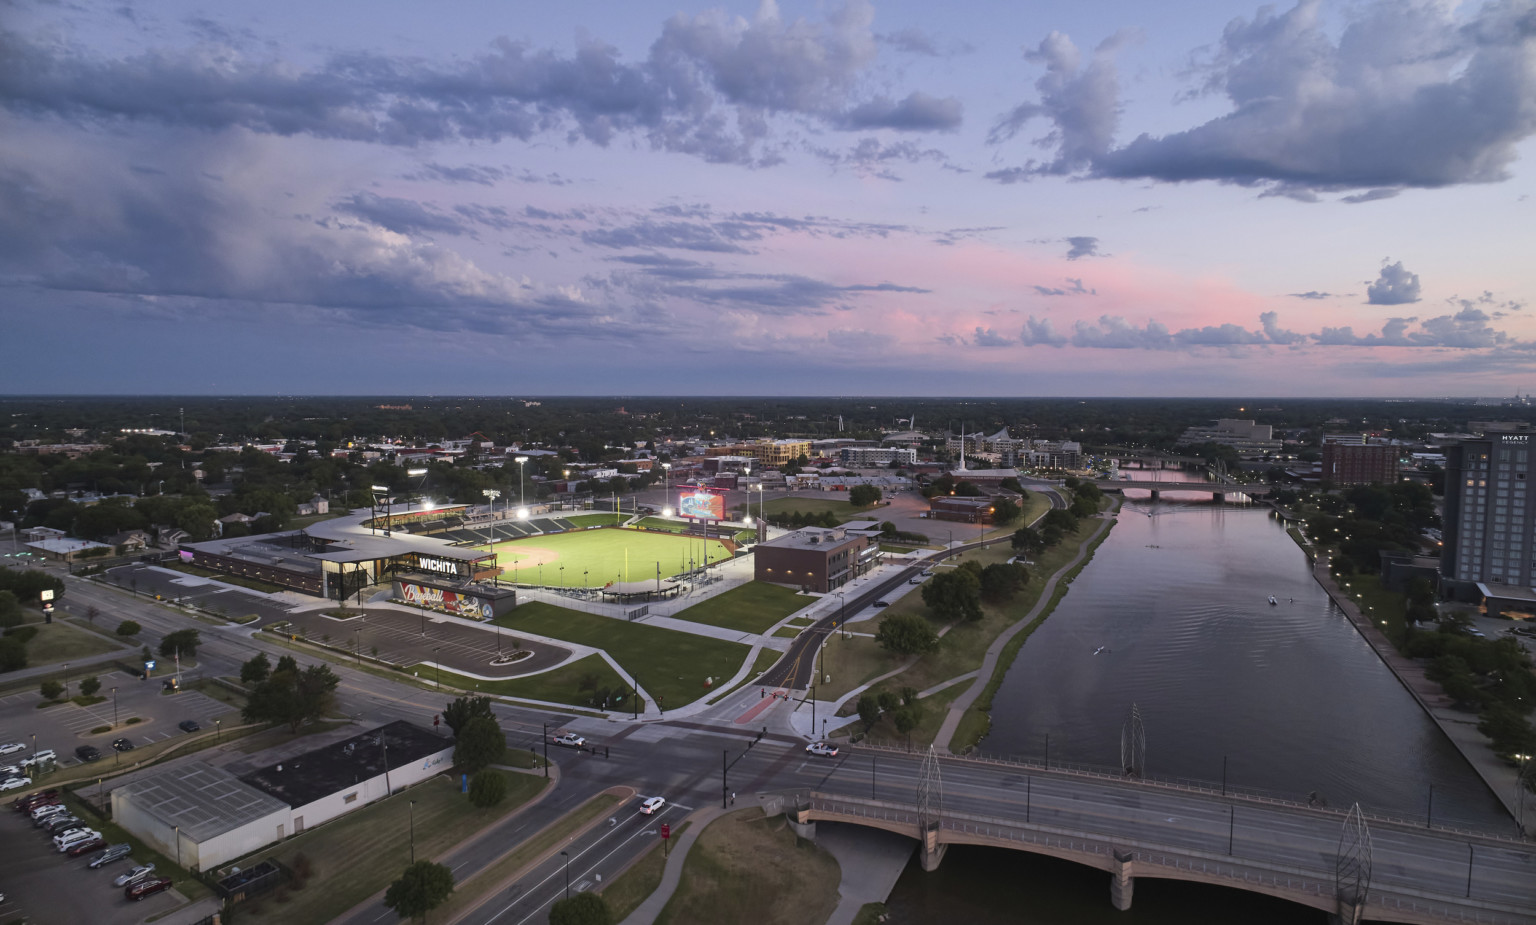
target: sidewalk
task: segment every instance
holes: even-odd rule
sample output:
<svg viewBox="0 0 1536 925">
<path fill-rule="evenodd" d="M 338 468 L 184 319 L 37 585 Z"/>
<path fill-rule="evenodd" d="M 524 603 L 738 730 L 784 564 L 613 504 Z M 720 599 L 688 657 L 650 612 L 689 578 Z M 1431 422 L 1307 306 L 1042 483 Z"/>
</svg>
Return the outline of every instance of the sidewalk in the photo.
<svg viewBox="0 0 1536 925">
<path fill-rule="evenodd" d="M 1438 684 L 1426 678 L 1423 666 L 1401 654 L 1372 621 L 1364 615 L 1329 573 L 1327 556 L 1318 556 L 1313 565 L 1314 578 L 1355 627 L 1362 637 L 1437 725 L 1511 815 L 1511 821 L 1517 818 L 1517 768 L 1506 764 L 1494 754 L 1487 741 L 1476 729 L 1476 714 L 1455 709 Z M 1529 835 L 1535 825 L 1528 823 L 1521 836 Z"/>
<path fill-rule="evenodd" d="M 1116 511 L 1109 511 L 1099 515 L 1100 523 L 1097 529 L 1081 543 L 1077 554 L 1067 563 L 1053 574 L 1042 589 L 1036 604 L 1027 614 L 1002 634 L 988 647 L 982 664 L 977 673 L 978 683 L 974 683 L 952 703 L 946 716 L 934 739 L 935 746 L 949 752 L 949 745 L 965 712 L 975 703 L 986 683 L 983 679 L 989 679 L 993 676 L 1002 653 L 1012 638 L 1032 625 L 1044 608 L 1050 605 L 1057 585 L 1063 577 L 1077 567 L 1095 547 L 1097 541 L 1116 521 Z"/>
<path fill-rule="evenodd" d="M 687 855 L 706 827 L 717 818 L 733 810 L 712 807 L 693 812 L 684 820 L 690 823 L 687 830 L 671 848 L 660 885 L 625 919 L 620 925 L 651 925 L 661 913 L 679 885 Z"/>
</svg>

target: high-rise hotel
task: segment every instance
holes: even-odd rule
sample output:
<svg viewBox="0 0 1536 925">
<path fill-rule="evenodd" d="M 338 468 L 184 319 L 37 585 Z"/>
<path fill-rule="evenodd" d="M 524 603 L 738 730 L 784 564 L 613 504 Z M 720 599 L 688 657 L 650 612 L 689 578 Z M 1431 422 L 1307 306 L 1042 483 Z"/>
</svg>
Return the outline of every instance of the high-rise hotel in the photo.
<svg viewBox="0 0 1536 925">
<path fill-rule="evenodd" d="M 1466 590 L 1471 583 L 1529 588 L 1536 584 L 1536 520 L 1530 490 L 1534 434 L 1490 431 L 1480 438 L 1466 440 L 1448 450 L 1445 491 L 1442 577 Z"/>
</svg>

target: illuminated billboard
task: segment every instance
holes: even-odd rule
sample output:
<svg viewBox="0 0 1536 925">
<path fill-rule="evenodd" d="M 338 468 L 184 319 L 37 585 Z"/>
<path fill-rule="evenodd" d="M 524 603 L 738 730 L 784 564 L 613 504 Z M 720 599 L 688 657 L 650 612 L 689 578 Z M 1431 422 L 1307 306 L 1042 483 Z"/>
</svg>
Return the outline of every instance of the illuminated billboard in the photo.
<svg viewBox="0 0 1536 925">
<path fill-rule="evenodd" d="M 695 491 L 679 495 L 679 515 L 685 518 L 705 520 L 725 520 L 724 496 L 704 491 Z"/>
</svg>

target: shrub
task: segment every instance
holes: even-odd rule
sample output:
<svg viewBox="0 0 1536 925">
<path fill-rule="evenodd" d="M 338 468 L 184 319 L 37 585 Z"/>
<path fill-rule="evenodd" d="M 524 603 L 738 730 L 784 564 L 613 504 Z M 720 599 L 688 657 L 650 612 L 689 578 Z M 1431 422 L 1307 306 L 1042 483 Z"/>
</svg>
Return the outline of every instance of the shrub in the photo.
<svg viewBox="0 0 1536 925">
<path fill-rule="evenodd" d="M 42 682 L 39 689 L 45 701 L 51 701 L 58 700 L 62 695 L 64 691 L 64 686 L 59 682 L 51 679 Z"/>
<path fill-rule="evenodd" d="M 87 676 L 79 681 L 79 687 L 81 694 L 87 697 L 92 697 L 96 695 L 102 686 L 100 680 L 95 676 Z"/>
<path fill-rule="evenodd" d="M 123 636 L 134 636 L 138 634 L 142 628 L 138 622 L 131 620 L 124 620 L 118 626 L 116 630 L 117 634 Z"/>
<path fill-rule="evenodd" d="M 5 631 L 4 636 L 16 639 L 22 644 L 28 643 L 38 634 L 39 630 L 38 626 L 27 625 L 9 628 Z"/>
<path fill-rule="evenodd" d="M 95 735 L 105 733 L 111 731 L 112 726 L 108 725 L 96 726 L 91 730 L 91 734 Z"/>
<path fill-rule="evenodd" d="M 474 774 L 470 781 L 468 794 L 471 803 L 478 808 L 488 808 L 497 805 L 506 798 L 508 787 L 505 775 L 493 768 L 486 768 Z"/>
<path fill-rule="evenodd" d="M 138 717 L 131 717 L 125 721 L 125 725 L 130 725 L 137 724 L 143 721 Z"/>
</svg>

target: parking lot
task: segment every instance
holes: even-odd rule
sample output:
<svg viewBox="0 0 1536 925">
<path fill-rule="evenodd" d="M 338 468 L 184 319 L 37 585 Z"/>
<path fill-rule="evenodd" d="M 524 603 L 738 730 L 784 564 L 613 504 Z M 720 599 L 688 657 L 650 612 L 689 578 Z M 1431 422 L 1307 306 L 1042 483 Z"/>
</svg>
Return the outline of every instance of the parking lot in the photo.
<svg viewBox="0 0 1536 925">
<path fill-rule="evenodd" d="M 115 738 L 126 737 L 138 747 L 185 734 L 177 724 L 189 719 L 211 729 L 215 718 L 231 713 L 230 706 L 191 689 L 165 694 L 158 677 L 143 681 L 123 671 L 115 670 L 99 675 L 105 700 L 84 708 L 70 701 L 39 710 L 42 697 L 37 689 L 15 691 L 0 698 L 0 743 L 23 743 L 26 751 L 0 757 L 0 764 L 14 764 L 33 752 L 34 736 L 37 749 L 54 749 L 63 768 L 80 763 L 74 752 L 78 746 L 90 744 L 101 750 L 104 762 L 121 761 L 110 745 Z M 92 734 L 91 730 L 105 726 L 114 726 L 109 732 Z M 141 722 L 126 726 L 127 720 L 136 716 Z M 113 689 L 117 689 L 115 727 Z"/>
<path fill-rule="evenodd" d="M 56 851 L 47 833 L 33 828 L 27 815 L 12 811 L 7 798 L 0 808 L 0 891 L 7 897 L 0 907 L 0 920 L 39 922 L 89 922 L 104 925 L 127 925 L 172 910 L 186 901 L 175 889 L 134 902 L 126 899 L 121 888 L 113 887 L 112 880 L 129 869 L 135 862 L 125 859 L 92 871 L 88 866 L 89 856 L 70 858 Z"/>
</svg>

